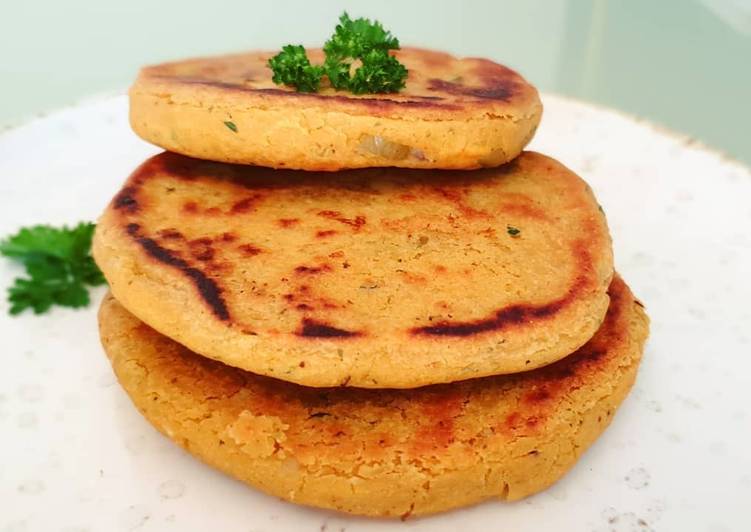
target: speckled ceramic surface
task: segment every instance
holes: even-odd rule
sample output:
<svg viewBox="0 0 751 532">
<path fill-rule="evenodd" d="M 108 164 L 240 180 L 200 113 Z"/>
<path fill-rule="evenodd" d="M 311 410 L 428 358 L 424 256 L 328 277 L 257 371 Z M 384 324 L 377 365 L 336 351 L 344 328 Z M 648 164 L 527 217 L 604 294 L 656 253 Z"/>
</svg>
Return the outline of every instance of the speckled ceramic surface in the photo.
<svg viewBox="0 0 751 532">
<path fill-rule="evenodd" d="M 404 523 L 360 519 L 298 507 L 255 492 L 194 460 L 147 425 L 118 386 L 98 342 L 94 307 L 81 311 L 58 309 L 45 316 L 7 317 L 7 303 L 0 302 L 1 369 L 0 374 L 0 531 L 273 531 L 457 530 L 541 530 L 574 531 L 681 530 L 734 531 L 748 529 L 751 492 L 751 281 L 751 171 L 690 142 L 607 110 L 548 96 L 542 125 L 532 147 L 560 159 L 591 183 L 609 217 L 618 269 L 647 307 L 652 319 L 652 334 L 637 384 L 605 435 L 586 453 L 574 470 L 552 489 L 517 504 L 490 502 L 468 509 Z M 94 219 L 133 166 L 158 150 L 139 141 L 128 129 L 125 97 L 117 97 L 62 111 L 0 135 L 0 236 L 34 223 L 68 223 Z M 5 261 L 0 264 L 0 283 L 5 288 L 20 271 Z"/>
</svg>

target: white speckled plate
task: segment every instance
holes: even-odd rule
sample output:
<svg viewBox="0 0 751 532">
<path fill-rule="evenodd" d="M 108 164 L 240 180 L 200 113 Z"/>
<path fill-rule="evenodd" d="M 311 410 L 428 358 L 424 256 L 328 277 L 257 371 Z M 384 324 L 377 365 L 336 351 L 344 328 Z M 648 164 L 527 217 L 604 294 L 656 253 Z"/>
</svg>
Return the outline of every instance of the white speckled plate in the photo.
<svg viewBox="0 0 751 532">
<path fill-rule="evenodd" d="M 545 117 L 532 147 L 560 159 L 590 182 L 607 212 L 614 239 L 617 266 L 652 316 L 652 334 L 636 386 L 605 434 L 583 457 L 572 472 L 550 490 L 518 503 L 489 502 L 469 509 L 403 523 L 354 518 L 295 506 L 258 493 L 199 463 L 156 432 L 140 417 L 116 382 L 98 342 L 94 307 L 81 311 L 57 309 L 45 316 L 8 317 L 6 302 L 0 302 L 1 369 L 0 382 L 0 531 L 266 531 L 370 531 L 390 528 L 417 530 L 598 531 L 602 530 L 749 531 L 751 494 L 751 185 L 749 170 L 701 147 L 614 112 L 547 95 Z M 29 224 L 94 220 L 129 171 L 157 150 L 137 139 L 128 129 L 125 97 L 115 97 L 62 111 L 0 135 L 0 236 Z M 0 267 L 0 286 L 6 287 L 20 270 L 3 261 Z"/>
</svg>

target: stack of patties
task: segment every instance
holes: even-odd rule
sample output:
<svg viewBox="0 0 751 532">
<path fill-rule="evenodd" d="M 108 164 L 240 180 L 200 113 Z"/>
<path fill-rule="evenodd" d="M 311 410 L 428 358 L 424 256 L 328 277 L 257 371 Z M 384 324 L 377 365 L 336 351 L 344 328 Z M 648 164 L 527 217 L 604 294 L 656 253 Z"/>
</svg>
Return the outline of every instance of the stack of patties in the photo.
<svg viewBox="0 0 751 532">
<path fill-rule="evenodd" d="M 615 272 L 606 220 L 587 183 L 555 160 L 523 149 L 540 121 L 541 105 L 536 90 L 515 72 L 486 59 L 457 59 L 439 52 L 405 48 L 395 55 L 409 70 L 406 88 L 399 93 L 358 96 L 328 88 L 309 95 L 275 85 L 266 64 L 271 54 L 255 53 L 166 64 L 144 69 L 130 92 L 132 126 L 141 137 L 169 150 L 146 161 L 132 174 L 99 219 L 93 252 L 112 289 L 99 311 L 102 341 L 120 382 L 144 416 L 163 433 L 207 463 L 263 491 L 294 502 L 359 514 L 403 517 L 441 511 L 491 498 L 516 500 L 546 488 L 563 475 L 609 423 L 634 381 L 649 326 L 644 310 Z"/>
</svg>

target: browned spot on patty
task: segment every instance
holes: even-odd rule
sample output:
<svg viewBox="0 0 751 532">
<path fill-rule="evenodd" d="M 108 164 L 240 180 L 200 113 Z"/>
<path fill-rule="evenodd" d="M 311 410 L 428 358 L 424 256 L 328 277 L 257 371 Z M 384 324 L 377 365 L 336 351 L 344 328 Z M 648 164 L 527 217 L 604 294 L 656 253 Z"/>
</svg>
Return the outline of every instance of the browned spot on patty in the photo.
<svg viewBox="0 0 751 532">
<path fill-rule="evenodd" d="M 432 188 L 432 191 L 440 197 L 451 204 L 459 213 L 468 218 L 475 219 L 479 218 L 484 219 L 488 219 L 492 218 L 490 214 L 484 211 L 474 208 L 467 203 L 467 195 L 464 189 L 452 187 L 439 187 L 437 186 Z"/>
<path fill-rule="evenodd" d="M 337 309 L 345 306 L 337 302 L 324 296 L 317 295 L 312 292 L 307 285 L 302 285 L 293 290 L 291 293 L 287 293 L 282 296 L 285 301 L 289 303 L 293 303 L 294 308 L 298 310 L 306 311 L 318 309 Z"/>
<path fill-rule="evenodd" d="M 193 201 L 188 201 L 183 204 L 182 209 L 185 213 L 194 214 L 198 212 L 198 206 L 197 202 Z"/>
<path fill-rule="evenodd" d="M 249 257 L 257 255 L 263 251 L 261 249 L 251 244 L 241 244 L 237 249 L 244 255 Z"/>
<path fill-rule="evenodd" d="M 437 79 L 436 78 L 429 80 L 428 89 L 442 92 L 456 96 L 462 96 L 483 99 L 506 101 L 510 101 L 515 92 L 514 90 L 516 86 L 515 82 L 506 78 L 499 77 L 488 79 L 485 86 L 467 86 L 461 83 Z"/>
<path fill-rule="evenodd" d="M 157 232 L 157 235 L 161 238 L 167 240 L 180 240 L 184 239 L 184 235 L 180 232 L 173 228 L 166 228 L 168 229 L 163 229 Z"/>
<path fill-rule="evenodd" d="M 455 439 L 455 420 L 461 413 L 463 409 L 463 396 L 458 393 L 447 392 L 445 387 L 440 390 L 444 393 L 428 394 L 431 399 L 421 402 L 421 411 L 426 424 L 416 432 L 411 451 L 417 455 L 424 455 L 447 448 Z"/>
<path fill-rule="evenodd" d="M 316 232 L 316 237 L 319 238 L 324 238 L 336 235 L 338 232 L 335 230 L 321 230 Z"/>
<path fill-rule="evenodd" d="M 136 188 L 131 186 L 127 186 L 120 191 L 115 197 L 113 201 L 113 205 L 115 209 L 125 211 L 129 213 L 135 213 L 139 208 L 138 200 L 136 198 Z"/>
<path fill-rule="evenodd" d="M 328 324 L 310 319 L 304 319 L 297 333 L 298 336 L 310 338 L 349 338 L 362 336 L 362 332 L 350 331 L 332 326 Z"/>
<path fill-rule="evenodd" d="M 229 261 L 219 261 L 213 260 L 206 263 L 205 267 L 205 271 L 212 275 L 214 277 L 226 275 L 231 274 L 232 271 L 234 271 L 234 263 Z"/>
<path fill-rule="evenodd" d="M 505 214 L 516 216 L 541 220 L 548 220 L 549 218 L 543 209 L 528 204 L 520 203 L 504 203 L 499 205 L 498 209 Z"/>
<path fill-rule="evenodd" d="M 530 392 L 524 396 L 524 401 L 535 404 L 547 401 L 551 398 L 551 394 L 546 388 L 542 387 L 542 388 L 535 389 Z"/>
<path fill-rule="evenodd" d="M 140 225 L 135 223 L 131 223 L 126 226 L 126 231 L 145 252 L 149 256 L 158 261 L 179 271 L 191 280 L 201 297 L 217 318 L 223 321 L 230 321 L 230 315 L 225 301 L 221 293 L 222 291 L 215 281 L 208 277 L 204 272 L 192 266 L 185 260 L 176 256 L 175 252 L 163 247 L 152 238 L 142 235 Z"/>
<path fill-rule="evenodd" d="M 283 219 L 278 219 L 276 224 L 283 228 L 289 228 L 294 226 L 300 223 L 300 220 L 297 218 L 287 218 Z"/>
<path fill-rule="evenodd" d="M 519 426 L 521 422 L 522 417 L 520 413 L 515 411 L 508 414 L 504 420 L 503 425 L 500 429 L 504 432 L 512 432 L 516 430 Z"/>
<path fill-rule="evenodd" d="M 406 271 L 403 270 L 399 272 L 404 280 L 408 283 L 413 284 L 426 284 L 428 279 L 423 276 Z"/>
<path fill-rule="evenodd" d="M 210 238 L 206 237 L 195 239 L 187 242 L 191 255 L 198 260 L 206 262 L 213 260 L 215 253 L 212 245 L 214 241 Z"/>
<path fill-rule="evenodd" d="M 321 217 L 337 221 L 338 222 L 352 227 L 356 230 L 359 230 L 366 222 L 365 216 L 359 215 L 353 218 L 347 218 L 343 216 L 340 212 L 331 210 L 325 210 L 317 213 Z"/>
<path fill-rule="evenodd" d="M 295 268 L 295 273 L 300 274 L 316 274 L 328 272 L 332 272 L 332 267 L 328 264 L 323 264 L 319 266 L 306 266 L 302 265 Z"/>
<path fill-rule="evenodd" d="M 246 213 L 252 210 L 255 204 L 260 198 L 260 194 L 249 196 L 238 201 L 233 204 L 230 210 L 231 214 L 241 214 Z"/>
</svg>

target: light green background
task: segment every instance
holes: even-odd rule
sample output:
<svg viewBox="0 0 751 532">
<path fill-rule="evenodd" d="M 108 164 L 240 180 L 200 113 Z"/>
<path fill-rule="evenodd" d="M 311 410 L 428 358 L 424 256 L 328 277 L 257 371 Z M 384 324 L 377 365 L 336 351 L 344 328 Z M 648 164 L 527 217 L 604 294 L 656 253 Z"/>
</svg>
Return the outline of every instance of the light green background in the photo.
<svg viewBox="0 0 751 532">
<path fill-rule="evenodd" d="M 647 118 L 693 136 L 751 164 L 751 136 L 745 126 L 751 122 L 751 0 L 654 0 L 436 1 L 383 0 L 342 2 L 270 0 L 264 2 L 215 0 L 209 2 L 142 0 L 28 0 L 4 3 L 0 20 L 0 124 L 15 124 L 35 114 L 75 102 L 92 94 L 125 89 L 141 64 L 194 55 L 255 48 L 277 48 L 286 42 L 321 43 L 332 29 L 339 13 L 346 8 L 351 15 L 377 17 L 405 43 L 446 49 L 458 54 L 488 56 L 518 69 L 542 90 L 553 91 L 612 106 Z"/>
</svg>

